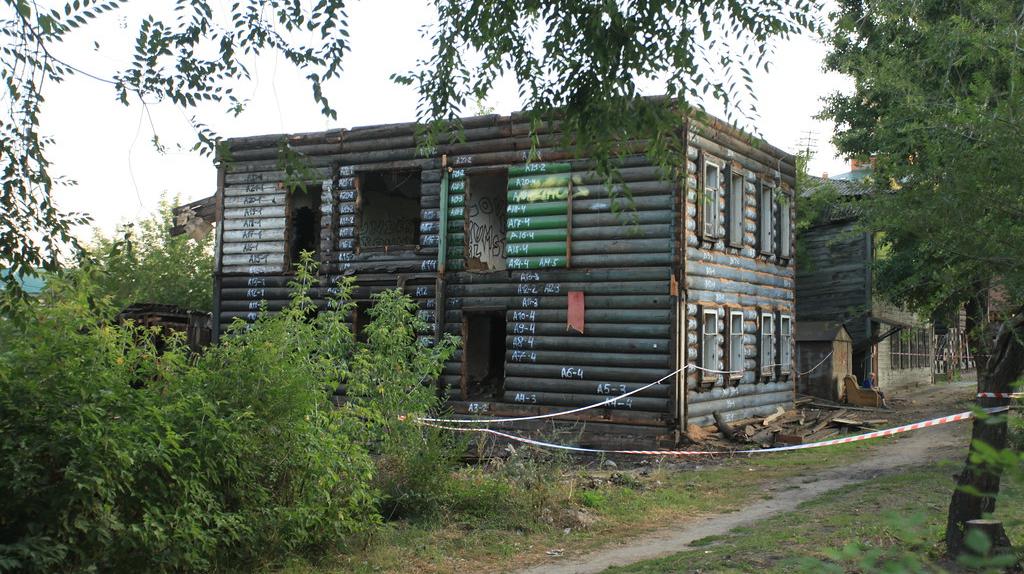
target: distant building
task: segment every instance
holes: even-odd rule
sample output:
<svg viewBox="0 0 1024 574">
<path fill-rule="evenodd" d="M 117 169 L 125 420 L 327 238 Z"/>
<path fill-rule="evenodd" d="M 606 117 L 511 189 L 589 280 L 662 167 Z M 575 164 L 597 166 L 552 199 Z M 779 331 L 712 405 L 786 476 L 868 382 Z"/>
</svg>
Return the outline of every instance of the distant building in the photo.
<svg viewBox="0 0 1024 574">
<path fill-rule="evenodd" d="M 804 195 L 831 186 L 841 198 L 821 219 L 798 237 L 805 257 L 797 267 L 797 316 L 801 322 L 826 321 L 844 326 L 852 339 L 852 372 L 860 381 L 871 372 L 881 389 L 890 389 L 932 382 L 935 353 L 938 343 L 932 322 L 882 300 L 878 295 L 872 272 L 872 264 L 878 256 L 875 236 L 858 229 L 858 200 L 870 193 L 867 177 L 871 166 L 855 166 L 851 172 L 827 179 L 813 177 Z"/>
<path fill-rule="evenodd" d="M 20 274 L 15 279 L 19 286 L 28 294 L 34 296 L 38 295 L 42 292 L 46 285 L 45 279 L 41 276 L 35 276 Z M 6 270 L 0 270 L 0 280 L 5 281 L 10 275 L 10 271 Z"/>
</svg>

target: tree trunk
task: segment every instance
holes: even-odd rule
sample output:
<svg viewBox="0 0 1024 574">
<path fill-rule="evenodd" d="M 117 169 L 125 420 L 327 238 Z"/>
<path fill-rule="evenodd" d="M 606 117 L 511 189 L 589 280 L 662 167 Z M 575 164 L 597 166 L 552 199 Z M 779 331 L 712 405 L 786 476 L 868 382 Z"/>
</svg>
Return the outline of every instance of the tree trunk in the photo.
<svg viewBox="0 0 1024 574">
<path fill-rule="evenodd" d="M 953 493 L 949 508 L 946 534 L 947 552 L 954 557 L 965 552 L 964 537 L 966 521 L 983 518 L 983 514 L 994 512 L 1000 487 L 1001 469 L 990 465 L 971 463 L 969 452 L 964 468 L 958 475 L 957 486 Z M 1009 393 L 1013 391 L 1011 386 L 1024 372 L 1024 313 L 1019 311 L 1002 323 L 996 336 L 985 341 L 987 330 L 975 329 L 973 338 L 978 339 L 974 349 L 989 351 L 986 360 L 978 360 L 978 392 Z M 1007 441 L 1007 424 L 1005 416 L 1000 416 L 996 421 L 975 419 L 973 424 L 971 452 L 975 443 L 981 441 L 996 449 L 1005 449 Z M 977 403 L 984 408 L 1008 405 L 1010 399 L 980 398 Z"/>
</svg>

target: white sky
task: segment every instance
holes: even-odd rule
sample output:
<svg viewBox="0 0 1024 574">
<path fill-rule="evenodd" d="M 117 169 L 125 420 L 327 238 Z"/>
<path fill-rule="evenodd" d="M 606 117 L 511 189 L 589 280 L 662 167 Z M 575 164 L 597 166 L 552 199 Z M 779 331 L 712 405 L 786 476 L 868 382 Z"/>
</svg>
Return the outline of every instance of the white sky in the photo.
<svg viewBox="0 0 1024 574">
<path fill-rule="evenodd" d="M 94 224 L 109 233 L 121 222 L 146 216 L 155 210 L 161 194 L 177 195 L 187 202 L 214 193 L 216 179 L 211 160 L 194 152 L 177 150 L 178 143 L 188 149 L 196 140 L 184 114 L 167 102 L 148 105 L 152 125 L 143 107 L 136 102 L 127 108 L 116 101 L 111 86 L 79 75 L 61 85 L 47 85 L 43 130 L 57 139 L 49 154 L 56 173 L 78 181 L 78 186 L 58 191 L 58 205 L 65 210 L 86 212 L 94 218 Z M 187 112 L 224 137 L 307 131 L 414 120 L 418 96 L 413 87 L 395 85 L 388 76 L 415 68 L 416 59 L 429 56 L 430 45 L 419 36 L 419 27 L 432 21 L 432 9 L 425 0 L 376 0 L 353 3 L 348 10 L 351 51 L 347 54 L 342 78 L 329 84 L 325 92 L 340 113 L 337 122 L 322 117 L 303 78 L 286 63 L 267 58 L 254 67 L 254 82 L 237 86 L 236 93 L 251 100 L 245 113 L 236 118 L 224 112 L 225 104 Z M 847 172 L 846 162 L 834 157 L 834 150 L 829 142 L 833 125 L 813 119 L 822 106 L 819 98 L 850 85 L 849 79 L 820 71 L 825 47 L 812 37 L 797 37 L 776 46 L 771 73 L 758 72 L 754 77 L 760 116 L 756 123 L 766 141 L 793 153 L 811 130 L 818 151 L 810 170 L 812 174 Z M 96 22 L 85 33 L 59 50 L 60 57 L 91 73 L 107 77 L 129 58 L 133 33 L 146 2 Z M 485 103 L 497 113 L 506 114 L 520 109 L 514 85 L 505 83 Z M 155 128 L 168 152 L 161 156 L 151 143 Z M 710 108 L 710 112 L 721 115 L 721 109 Z M 99 50 L 91 44 L 98 37 Z"/>
</svg>

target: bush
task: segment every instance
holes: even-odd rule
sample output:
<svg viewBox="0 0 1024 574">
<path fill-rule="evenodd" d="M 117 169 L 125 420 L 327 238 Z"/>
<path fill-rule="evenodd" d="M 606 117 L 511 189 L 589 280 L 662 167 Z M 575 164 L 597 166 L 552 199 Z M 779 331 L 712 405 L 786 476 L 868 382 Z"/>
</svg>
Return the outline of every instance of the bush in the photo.
<svg viewBox="0 0 1024 574">
<path fill-rule="evenodd" d="M 280 315 L 262 317 L 249 327 L 236 322 L 222 343 L 198 358 L 190 356 L 182 341 L 172 338 L 162 356 L 157 354 L 151 333 L 137 326 L 114 324 L 109 300 L 97 296 L 87 271 L 70 281 L 54 278 L 49 294 L 18 315 L 23 321 L 0 320 L 0 489 L 0 571 L 170 571 L 244 568 L 258 561 L 331 543 L 380 522 L 369 441 L 387 427 L 402 435 L 410 425 L 391 417 L 395 412 L 414 413 L 431 406 L 430 393 L 408 383 L 435 376 L 455 346 L 450 338 L 431 349 L 416 342 L 415 334 L 395 326 L 415 326 L 409 299 L 396 293 L 381 298 L 374 311 L 380 333 L 365 345 L 356 341 L 344 321 L 352 305 L 337 301 L 330 310 L 314 314 L 307 293 L 312 280 L 311 267 L 298 269 L 295 299 Z M 344 379 L 359 397 L 339 410 L 329 402 L 330 393 Z"/>
</svg>

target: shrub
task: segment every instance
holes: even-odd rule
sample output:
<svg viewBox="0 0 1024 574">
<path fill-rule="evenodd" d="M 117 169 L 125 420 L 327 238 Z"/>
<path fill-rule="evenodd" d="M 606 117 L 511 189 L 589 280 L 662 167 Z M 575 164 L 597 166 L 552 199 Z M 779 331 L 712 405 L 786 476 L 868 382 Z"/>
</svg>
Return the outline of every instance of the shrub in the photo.
<svg viewBox="0 0 1024 574">
<path fill-rule="evenodd" d="M 429 392 L 408 384 L 436 374 L 455 345 L 450 338 L 429 349 L 395 328 L 396 324 L 414 325 L 409 299 L 396 293 L 381 298 L 375 309 L 381 333 L 364 345 L 356 341 L 346 323 L 350 282 L 342 286 L 342 299 L 316 315 L 307 293 L 313 279 L 309 263 L 298 270 L 294 300 L 281 313 L 231 327 L 223 342 L 200 357 L 191 357 L 180 339 L 171 339 L 162 355 L 156 352 L 151 334 L 139 326 L 114 324 L 109 300 L 97 296 L 87 271 L 67 281 L 55 277 L 49 293 L 18 316 L 31 320 L 0 320 L 0 488 L 0 571 L 171 571 L 240 568 L 271 557 L 337 542 L 341 537 L 371 527 L 380 521 L 369 440 L 389 425 L 400 436 L 410 424 L 391 419 L 393 413 L 430 407 Z M 332 407 L 329 394 L 343 379 L 360 397 L 342 408 Z"/>
</svg>

